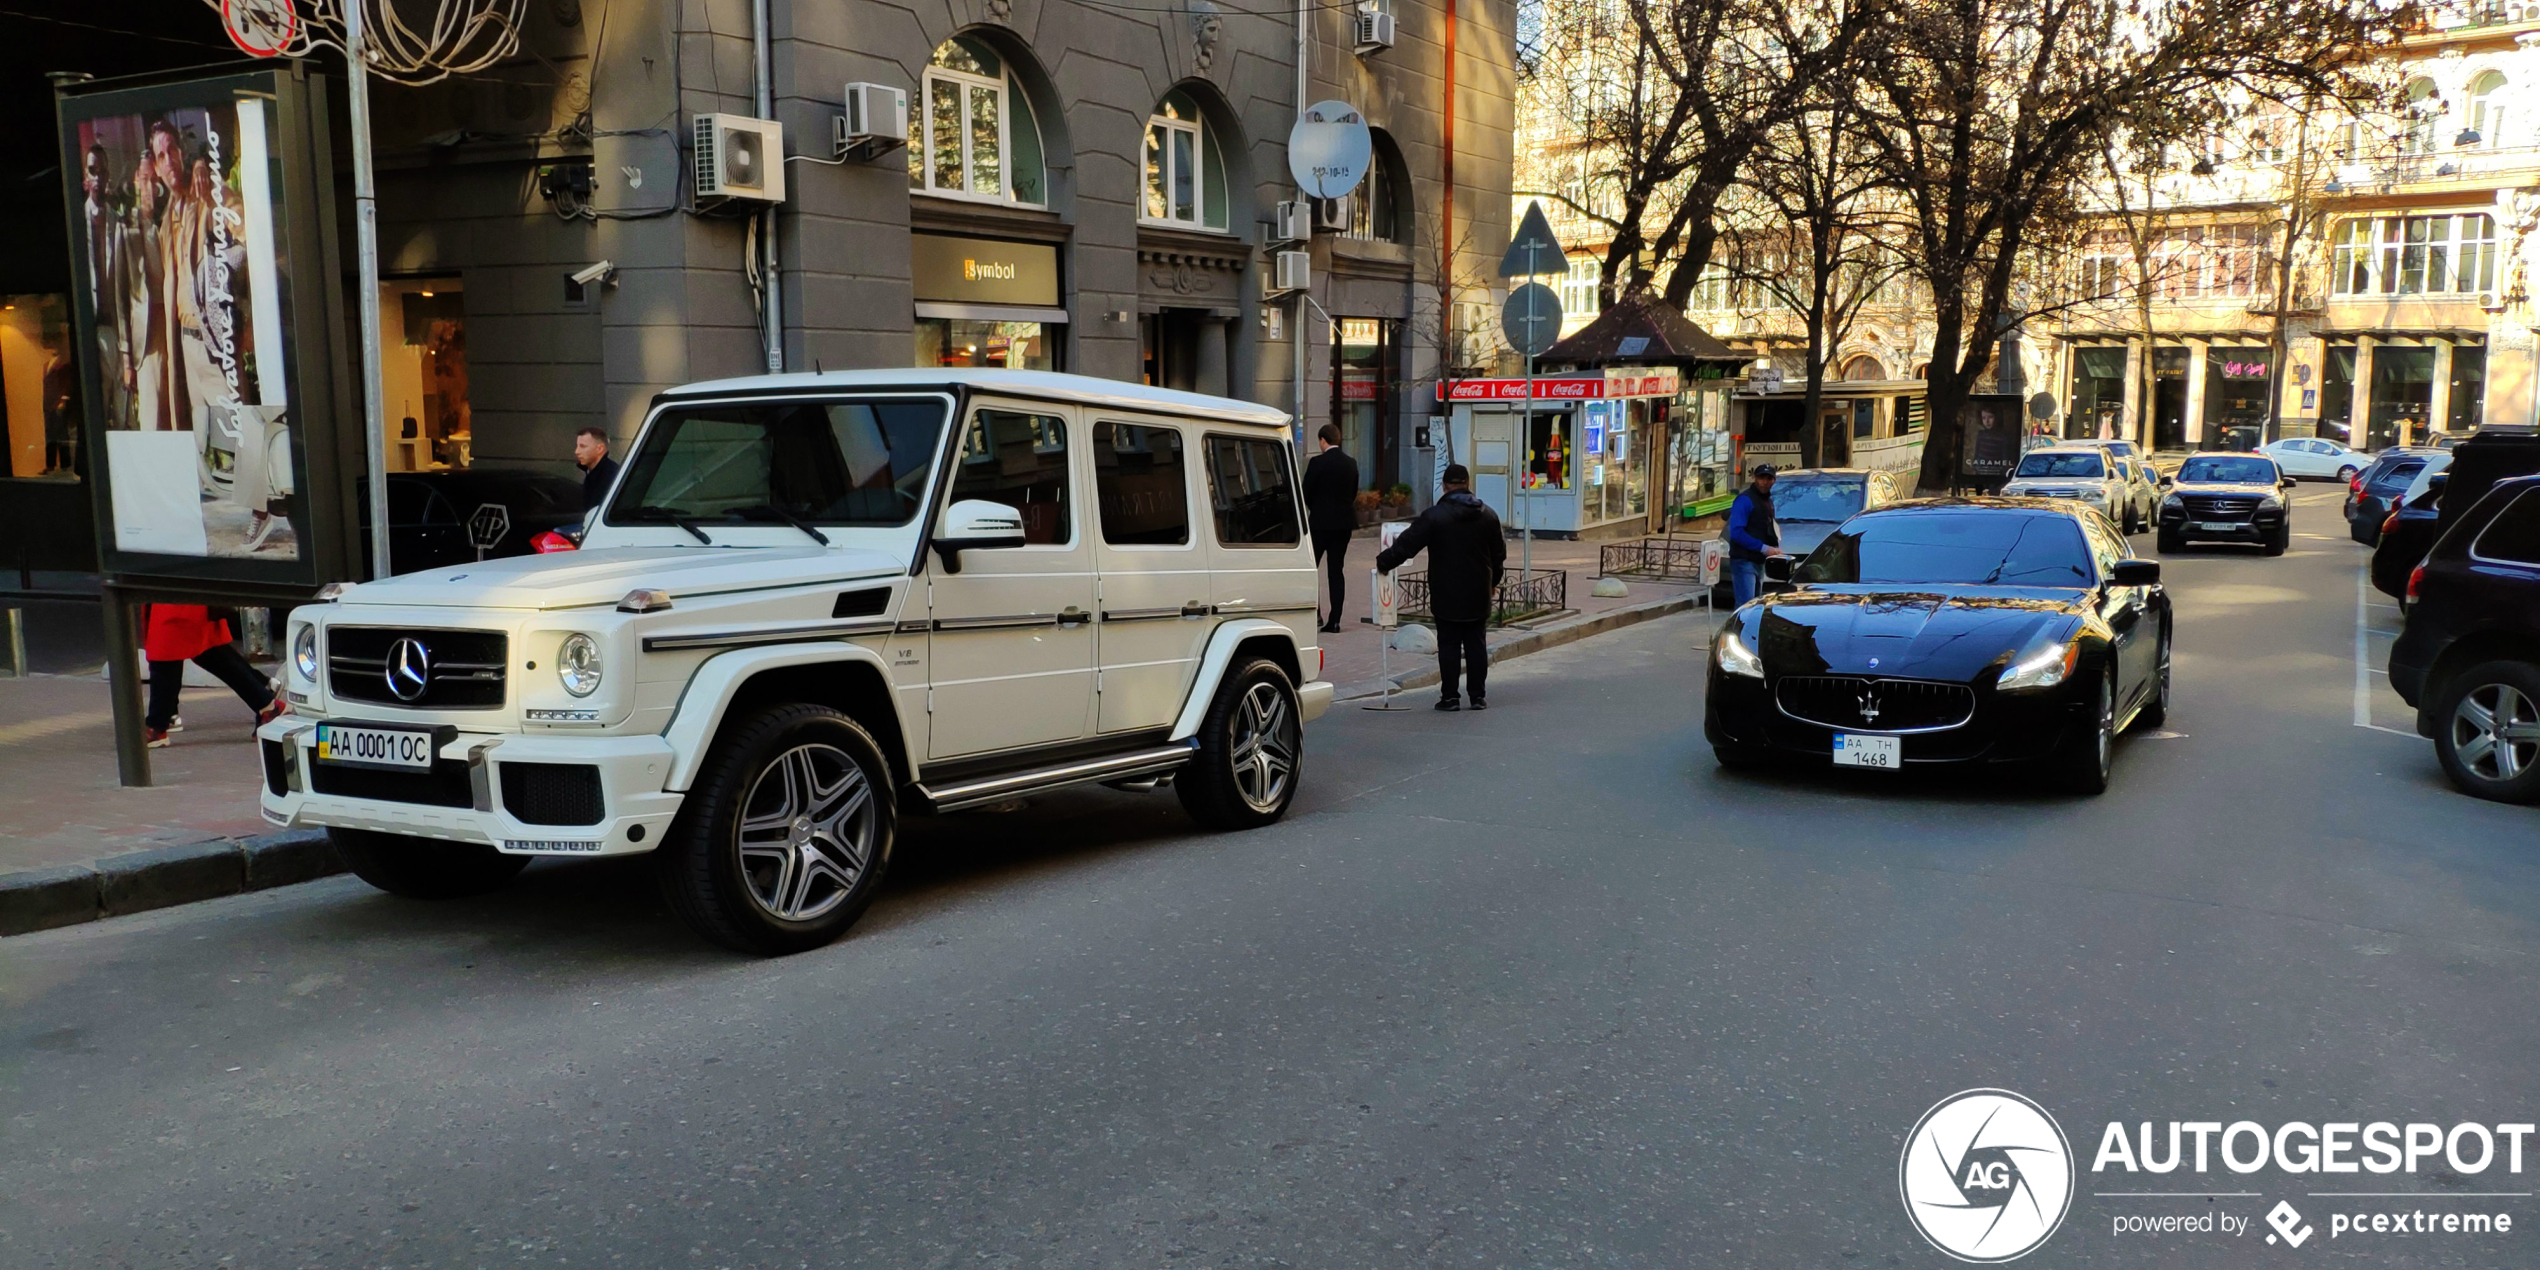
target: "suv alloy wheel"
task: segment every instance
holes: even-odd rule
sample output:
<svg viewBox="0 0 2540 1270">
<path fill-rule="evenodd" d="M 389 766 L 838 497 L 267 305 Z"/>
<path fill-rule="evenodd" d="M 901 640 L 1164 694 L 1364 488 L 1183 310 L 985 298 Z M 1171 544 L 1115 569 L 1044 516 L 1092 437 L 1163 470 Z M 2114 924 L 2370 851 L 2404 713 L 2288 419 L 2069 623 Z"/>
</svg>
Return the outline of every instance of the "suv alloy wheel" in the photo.
<svg viewBox="0 0 2540 1270">
<path fill-rule="evenodd" d="M 1295 691 L 1286 673 L 1269 660 L 1255 659 L 1237 665 L 1222 681 L 1199 730 L 1197 753 L 1175 780 L 1174 788 L 1187 811 L 1205 826 L 1217 829 L 1245 829 L 1271 824 L 1283 815 L 1294 795 L 1303 764 L 1302 718 Z"/>
<path fill-rule="evenodd" d="M 2540 669 L 2524 662 L 2494 661 L 2475 666 L 2453 677 L 2445 692 L 2435 739 L 2438 757 L 2453 782 L 2465 792 L 2481 798 L 2518 803 L 2540 800 Z"/>
<path fill-rule="evenodd" d="M 774 955 L 807 950 L 832 942 L 862 915 L 887 872 L 896 829 L 896 795 L 888 763 L 866 729 L 835 709 L 815 704 L 773 706 L 725 727 L 658 856 L 665 897 L 684 920 L 709 939 L 740 951 Z"/>
</svg>

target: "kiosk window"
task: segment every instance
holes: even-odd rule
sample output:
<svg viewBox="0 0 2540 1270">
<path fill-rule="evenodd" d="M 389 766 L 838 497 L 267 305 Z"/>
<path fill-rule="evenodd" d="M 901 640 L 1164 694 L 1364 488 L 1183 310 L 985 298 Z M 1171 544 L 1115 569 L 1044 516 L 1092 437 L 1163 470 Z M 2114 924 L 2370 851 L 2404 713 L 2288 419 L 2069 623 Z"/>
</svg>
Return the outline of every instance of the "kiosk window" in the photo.
<svg viewBox="0 0 2540 1270">
<path fill-rule="evenodd" d="M 1296 545 L 1301 539 L 1297 504 L 1290 478 L 1289 447 L 1281 442 L 1210 435 L 1207 439 L 1213 506 L 1221 545 Z"/>
<path fill-rule="evenodd" d="M 1022 513 L 1026 545 L 1064 545 L 1073 541 L 1068 504 L 1068 465 L 1065 421 L 1059 417 L 983 408 L 974 413 L 965 434 L 951 493 L 952 500 L 979 499 L 1015 507 Z"/>
<path fill-rule="evenodd" d="M 1093 434 L 1097 497 L 1104 541 L 1114 545 L 1181 545 L 1190 542 L 1187 483 L 1181 435 L 1172 427 L 1106 422 L 1096 423 Z"/>
</svg>

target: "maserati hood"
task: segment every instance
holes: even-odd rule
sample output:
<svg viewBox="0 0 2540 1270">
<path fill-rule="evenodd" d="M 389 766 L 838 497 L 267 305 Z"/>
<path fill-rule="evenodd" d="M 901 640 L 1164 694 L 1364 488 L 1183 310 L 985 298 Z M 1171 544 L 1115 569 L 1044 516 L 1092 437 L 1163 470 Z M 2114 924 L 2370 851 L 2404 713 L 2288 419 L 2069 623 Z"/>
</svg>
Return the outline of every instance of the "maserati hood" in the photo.
<svg viewBox="0 0 2540 1270">
<path fill-rule="evenodd" d="M 1858 674 L 1964 682 L 2050 629 L 2058 638 L 2082 616 L 2081 591 L 2024 587 L 1937 586 L 1905 591 L 1854 587 L 1797 590 L 1767 599 L 1748 618 L 1748 635 L 1770 674 Z"/>
<path fill-rule="evenodd" d="M 900 574 L 908 561 L 870 550 L 826 549 L 806 542 L 802 547 L 618 547 L 503 558 L 412 573 L 349 588 L 339 599 L 344 604 L 555 610 L 617 603 L 628 591 L 644 587 L 668 592 L 674 601 L 693 596 Z"/>
</svg>

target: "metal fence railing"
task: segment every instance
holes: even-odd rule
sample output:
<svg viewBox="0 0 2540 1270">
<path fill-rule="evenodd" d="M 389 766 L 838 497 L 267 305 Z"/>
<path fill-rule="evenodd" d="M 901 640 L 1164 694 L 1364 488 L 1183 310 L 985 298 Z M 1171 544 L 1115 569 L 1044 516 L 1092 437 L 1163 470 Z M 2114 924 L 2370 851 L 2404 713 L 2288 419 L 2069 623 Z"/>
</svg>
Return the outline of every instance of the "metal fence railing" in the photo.
<svg viewBox="0 0 2540 1270">
<path fill-rule="evenodd" d="M 1688 537 L 1656 537 L 1605 544 L 1599 547 L 1599 572 L 1601 576 L 1632 576 L 1670 580 L 1700 581 L 1702 574 L 1703 539 Z"/>
<path fill-rule="evenodd" d="M 1566 609 L 1566 570 L 1537 570 L 1530 579 L 1521 579 L 1514 570 L 1505 574 L 1495 594 L 1490 624 L 1503 625 Z M 1399 615 L 1406 620 L 1435 621 L 1430 611 L 1429 580 L 1426 572 L 1405 572 L 1397 578 Z"/>
</svg>

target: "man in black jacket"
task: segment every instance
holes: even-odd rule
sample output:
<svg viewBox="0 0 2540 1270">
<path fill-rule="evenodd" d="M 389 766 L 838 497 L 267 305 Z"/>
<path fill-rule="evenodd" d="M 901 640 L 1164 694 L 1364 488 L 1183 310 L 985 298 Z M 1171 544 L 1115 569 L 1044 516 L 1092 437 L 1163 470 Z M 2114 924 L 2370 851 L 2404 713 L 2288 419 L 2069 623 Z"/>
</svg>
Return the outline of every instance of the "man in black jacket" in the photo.
<svg viewBox="0 0 2540 1270">
<path fill-rule="evenodd" d="M 1489 507 L 1469 491 L 1470 474 L 1462 464 L 1450 464 L 1443 473 L 1444 497 L 1414 520 L 1392 547 L 1379 554 L 1377 570 L 1392 573 L 1412 556 L 1427 550 L 1430 610 L 1437 629 L 1442 694 L 1436 709 L 1458 711 L 1461 672 L 1469 671 L 1471 708 L 1486 709 L 1487 625 L 1493 609 L 1493 598 L 1505 567 L 1506 545 L 1499 519 Z"/>
<path fill-rule="evenodd" d="M 584 473 L 583 502 L 586 513 L 597 507 L 609 492 L 621 465 L 608 455 L 608 439 L 606 433 L 595 427 L 585 427 L 576 434 L 574 445 L 574 460 Z"/>
<path fill-rule="evenodd" d="M 1345 555 L 1356 526 L 1356 497 L 1361 477 L 1354 462 L 1341 447 L 1342 433 L 1337 425 L 1327 423 L 1319 430 L 1320 453 L 1307 463 L 1301 482 L 1315 554 L 1327 566 L 1331 609 L 1320 630 L 1338 632 L 1346 586 Z"/>
</svg>

